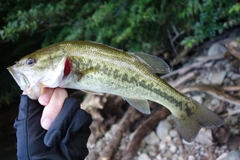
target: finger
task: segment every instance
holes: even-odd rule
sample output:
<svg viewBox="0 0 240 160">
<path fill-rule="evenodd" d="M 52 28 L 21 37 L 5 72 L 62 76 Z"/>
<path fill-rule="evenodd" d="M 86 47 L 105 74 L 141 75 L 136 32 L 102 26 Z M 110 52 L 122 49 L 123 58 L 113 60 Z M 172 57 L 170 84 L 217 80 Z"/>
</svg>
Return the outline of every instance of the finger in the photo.
<svg viewBox="0 0 240 160">
<path fill-rule="evenodd" d="M 65 100 L 68 96 L 68 94 L 66 90 L 61 88 L 58 88 L 54 89 L 53 93 L 49 102 L 45 107 L 43 111 L 43 114 L 41 120 L 41 124 L 44 129 L 48 130 L 52 123 L 60 112 L 62 108 L 63 104 Z"/>
<path fill-rule="evenodd" d="M 44 88 L 39 98 L 38 99 L 38 100 L 40 104 L 45 106 L 48 105 L 49 102 L 51 98 L 54 91 L 54 89 L 52 88 Z"/>
</svg>

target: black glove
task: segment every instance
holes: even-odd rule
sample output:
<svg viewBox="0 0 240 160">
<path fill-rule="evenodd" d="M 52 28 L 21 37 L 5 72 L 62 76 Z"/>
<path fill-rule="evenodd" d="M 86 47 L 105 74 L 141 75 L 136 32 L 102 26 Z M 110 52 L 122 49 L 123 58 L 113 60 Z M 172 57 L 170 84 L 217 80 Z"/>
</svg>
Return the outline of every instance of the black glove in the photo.
<svg viewBox="0 0 240 160">
<path fill-rule="evenodd" d="M 17 118 L 16 118 L 14 126 L 17 130 L 17 156 L 19 160 L 41 160 L 45 159 L 50 160 L 68 160 L 84 159 L 88 154 L 88 150 L 86 146 L 90 133 L 91 133 L 89 127 L 92 121 L 90 114 L 79 108 L 79 103 L 76 99 L 72 98 L 67 98 L 64 103 L 63 107 L 60 113 L 56 118 L 50 127 L 48 131 L 43 129 L 40 124 L 40 120 L 42 113 L 44 107 L 42 106 L 36 101 L 30 99 L 26 96 L 22 94 L 21 101 L 19 107 L 19 113 Z"/>
</svg>

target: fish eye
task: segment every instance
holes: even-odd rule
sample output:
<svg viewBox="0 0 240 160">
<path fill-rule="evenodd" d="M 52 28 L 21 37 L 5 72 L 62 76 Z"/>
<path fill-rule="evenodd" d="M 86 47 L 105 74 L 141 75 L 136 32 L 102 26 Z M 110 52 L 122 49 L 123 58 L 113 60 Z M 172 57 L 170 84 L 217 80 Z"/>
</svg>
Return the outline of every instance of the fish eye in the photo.
<svg viewBox="0 0 240 160">
<path fill-rule="evenodd" d="M 28 58 L 30 59 L 27 59 L 26 64 L 28 65 L 32 65 L 36 63 L 36 59 L 32 58 Z"/>
</svg>

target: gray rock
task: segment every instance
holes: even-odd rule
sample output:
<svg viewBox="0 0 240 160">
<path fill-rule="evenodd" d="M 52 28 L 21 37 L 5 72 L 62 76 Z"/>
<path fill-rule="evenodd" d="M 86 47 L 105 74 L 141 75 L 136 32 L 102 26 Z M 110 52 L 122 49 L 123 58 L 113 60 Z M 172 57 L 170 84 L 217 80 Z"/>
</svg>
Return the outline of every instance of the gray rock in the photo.
<svg viewBox="0 0 240 160">
<path fill-rule="evenodd" d="M 109 131 L 107 131 L 104 135 L 104 136 L 107 141 L 111 139 L 112 137 L 112 133 Z"/>
<path fill-rule="evenodd" d="M 235 128 L 230 128 L 230 132 L 234 134 L 235 135 L 239 133 L 239 129 Z"/>
<path fill-rule="evenodd" d="M 156 145 L 149 145 L 145 148 L 146 152 L 146 154 L 147 152 L 149 156 L 154 157 L 158 154 L 159 150 L 158 152 L 158 149 Z"/>
<path fill-rule="evenodd" d="M 231 76 L 232 81 L 233 80 L 236 80 L 240 78 L 240 74 L 233 73 Z"/>
<path fill-rule="evenodd" d="M 170 135 L 167 135 L 164 140 L 166 142 L 171 142 L 172 140 L 172 139 Z"/>
<path fill-rule="evenodd" d="M 197 145 L 193 148 L 196 150 L 200 149 L 200 147 L 201 146 Z"/>
<path fill-rule="evenodd" d="M 169 133 L 172 138 L 178 137 L 177 136 L 178 134 L 176 130 L 174 129 L 172 129 L 172 131 L 171 129 Z"/>
<path fill-rule="evenodd" d="M 174 154 L 172 158 L 172 160 L 179 160 L 179 156 L 175 154 Z"/>
<path fill-rule="evenodd" d="M 203 100 L 202 96 L 198 95 L 194 95 L 196 96 L 192 96 L 193 99 L 202 104 Z"/>
<path fill-rule="evenodd" d="M 159 144 L 159 139 L 155 132 L 151 132 L 150 134 L 145 137 L 145 142 L 150 145 Z"/>
<path fill-rule="evenodd" d="M 134 132 L 132 132 L 129 137 L 129 140 L 132 140 L 134 136 Z"/>
<path fill-rule="evenodd" d="M 169 132 L 169 131 L 171 128 L 171 124 L 166 120 L 162 121 L 158 124 L 156 131 L 158 136 L 161 140 L 163 140 L 168 136 Z"/>
<path fill-rule="evenodd" d="M 159 146 L 159 150 L 162 151 L 163 151 L 167 148 L 167 144 L 165 142 L 161 142 Z"/>
<path fill-rule="evenodd" d="M 149 155 L 152 157 L 156 157 L 157 153 L 158 152 L 150 151 L 149 150 Z"/>
<path fill-rule="evenodd" d="M 205 157 L 209 157 L 209 153 L 207 152 L 203 152 L 202 156 Z"/>
<path fill-rule="evenodd" d="M 156 160 L 162 160 L 162 158 L 161 154 L 159 154 L 156 156 Z"/>
<path fill-rule="evenodd" d="M 218 43 L 213 43 L 215 44 L 212 44 L 208 51 L 208 56 L 212 56 L 223 55 L 227 52 L 227 48 L 223 45 Z"/>
<path fill-rule="evenodd" d="M 220 149 L 224 150 L 228 148 L 227 145 L 224 145 L 220 147 L 222 148 Z"/>
<path fill-rule="evenodd" d="M 166 157 L 168 159 L 172 159 L 173 154 L 169 151 L 167 151 L 167 153 L 163 156 Z"/>
<path fill-rule="evenodd" d="M 149 156 L 145 153 L 143 153 L 139 155 L 138 160 L 151 160 Z"/>
<path fill-rule="evenodd" d="M 227 71 L 225 69 L 224 71 L 220 71 L 212 72 L 209 74 L 208 78 L 211 84 L 221 85 L 226 75 Z"/>
<path fill-rule="evenodd" d="M 170 152 L 175 153 L 177 151 L 177 147 L 173 144 L 171 144 L 169 148 Z"/>
<path fill-rule="evenodd" d="M 212 141 L 212 134 L 210 129 L 201 129 L 198 135 L 195 140 L 199 143 L 202 144 L 209 145 L 209 146 L 213 144 Z"/>
<path fill-rule="evenodd" d="M 195 160 L 195 156 L 191 155 L 189 155 L 188 158 L 188 160 Z"/>
<path fill-rule="evenodd" d="M 101 149 L 105 147 L 106 145 L 106 141 L 102 139 L 98 140 L 96 144 L 96 148 L 101 148 Z"/>
<path fill-rule="evenodd" d="M 216 106 L 220 105 L 220 100 L 219 100 L 215 98 L 214 97 L 211 101 L 211 105 L 214 106 L 215 106 L 218 105 Z"/>
<path fill-rule="evenodd" d="M 234 150 L 232 151 L 231 151 L 228 155 L 221 159 L 222 160 L 240 160 L 240 151 Z"/>
<path fill-rule="evenodd" d="M 228 116 L 225 120 L 226 124 L 233 125 L 235 125 L 238 121 L 238 116 Z"/>
<path fill-rule="evenodd" d="M 185 160 L 177 154 L 174 154 L 172 158 L 172 160 Z"/>
<path fill-rule="evenodd" d="M 228 155 L 228 153 L 224 153 L 220 155 L 216 160 L 221 160 Z"/>
<path fill-rule="evenodd" d="M 146 146 L 147 145 L 145 141 L 142 141 L 139 148 L 139 151 L 141 151 L 145 150 Z"/>
<path fill-rule="evenodd" d="M 234 75 L 233 71 L 229 71 L 227 74 L 227 78 L 228 77 L 232 78 L 233 73 Z"/>
</svg>

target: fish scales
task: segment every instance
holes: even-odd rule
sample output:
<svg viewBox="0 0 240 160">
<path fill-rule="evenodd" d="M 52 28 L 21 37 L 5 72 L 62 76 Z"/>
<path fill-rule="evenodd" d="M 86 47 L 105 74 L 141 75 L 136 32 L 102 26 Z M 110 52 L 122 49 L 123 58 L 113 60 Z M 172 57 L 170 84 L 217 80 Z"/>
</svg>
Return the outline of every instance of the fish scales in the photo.
<svg viewBox="0 0 240 160">
<path fill-rule="evenodd" d="M 76 89 L 98 93 L 107 93 L 117 95 L 122 97 L 130 104 L 141 112 L 149 114 L 150 110 L 147 100 L 153 101 L 163 105 L 170 110 L 176 123 L 178 129 L 182 138 L 189 142 L 195 138 L 202 127 L 212 128 L 221 126 L 224 120 L 210 110 L 206 108 L 194 100 L 183 95 L 157 76 L 155 73 L 167 73 L 169 69 L 168 65 L 162 60 L 157 57 L 141 53 L 135 53 L 125 52 L 106 45 L 100 44 L 94 42 L 80 41 L 68 41 L 62 42 L 48 46 L 22 58 L 18 63 L 8 68 L 8 69 L 22 90 L 23 90 L 33 99 L 37 99 L 39 96 L 43 87 L 49 87 L 53 88 L 58 87 Z M 66 64 L 71 65 L 66 67 Z M 68 68 L 66 72 L 64 70 Z"/>
<path fill-rule="evenodd" d="M 178 93 L 181 98 L 185 98 L 173 89 L 169 90 L 169 85 L 163 82 L 159 81 L 160 79 L 151 73 L 150 70 L 135 58 L 125 52 L 104 46 L 103 48 L 99 48 L 99 44 L 94 44 L 94 46 L 89 47 L 87 42 L 80 46 L 76 43 L 77 44 L 63 44 L 59 46 L 64 50 L 68 50 L 69 56 L 73 56 L 72 62 L 76 64 L 77 71 L 83 72 L 77 74 L 81 74 L 85 75 L 85 78 L 81 80 L 81 84 L 72 82 L 71 83 L 75 84 L 71 87 L 71 84 L 66 84 L 72 88 L 76 88 L 86 90 L 91 90 L 95 92 L 102 92 L 106 93 L 115 94 L 121 96 L 140 99 L 146 99 L 154 101 L 168 107 L 172 112 L 175 110 L 183 112 L 184 115 L 184 109 L 180 109 L 188 106 L 181 106 L 175 98 Z M 111 72 L 113 70 L 118 73 L 117 75 L 118 79 L 115 78 Z M 126 92 L 126 89 L 131 89 L 136 94 L 132 94 L 132 92 Z M 107 79 L 105 75 L 108 70 Z M 151 81 L 155 80 L 155 85 Z M 152 90 L 153 86 L 155 86 L 155 90 Z M 118 53 L 112 54 L 113 51 Z M 105 85 L 102 84 L 104 79 Z M 131 73 L 135 70 L 135 74 Z M 92 74 L 95 74 L 93 79 Z M 130 83 L 132 82 L 139 82 L 137 83 Z M 168 96 L 171 94 L 175 96 Z M 109 59 L 113 59 L 110 62 Z M 97 88 L 93 88 L 94 85 Z M 169 91 L 171 91 L 174 93 L 170 93 Z M 136 93 L 142 93 L 139 95 Z M 161 97 L 158 97 L 160 93 Z M 53 48 L 56 46 L 52 46 Z M 64 85 L 61 87 L 65 87 Z M 178 109 L 176 108 L 181 107 Z"/>
<path fill-rule="evenodd" d="M 165 83 L 161 82 L 159 78 L 152 74 L 149 74 L 150 72 L 148 68 L 141 67 L 141 69 L 137 70 L 138 66 L 140 66 L 138 61 L 124 52 L 118 51 L 119 56 L 114 54 L 113 58 L 117 60 L 113 61 L 109 61 L 106 57 L 111 57 L 111 53 L 108 55 L 100 49 L 90 49 L 86 47 L 82 47 L 78 49 L 74 47 L 76 51 L 73 51 L 74 55 L 76 54 L 80 57 L 76 57 L 79 61 L 76 62 L 72 60 L 73 63 L 79 64 L 78 69 L 83 72 L 86 70 L 90 70 L 92 71 L 95 77 L 98 81 L 92 81 L 92 76 L 87 76 L 90 78 L 85 78 L 82 82 L 87 85 L 79 89 L 87 89 L 91 88 L 93 91 L 114 94 L 121 96 L 140 99 L 148 99 L 159 103 L 166 106 L 172 111 L 171 107 L 180 107 L 179 110 L 184 112 L 183 108 L 187 108 L 187 106 L 181 106 L 182 102 L 180 102 L 175 98 L 178 93 L 173 89 L 171 90 L 174 97 L 169 95 L 169 93 L 165 93 L 170 89 L 166 89 L 171 87 Z M 136 93 L 134 95 L 130 93 L 126 92 L 126 89 L 130 89 Z M 132 67 L 136 70 L 135 74 L 129 71 Z M 156 83 L 149 83 L 148 80 L 154 80 Z M 80 55 L 87 59 L 81 61 Z M 103 86 L 103 79 L 107 86 Z M 129 64 L 129 59 L 134 62 Z M 96 89 L 92 88 L 92 85 L 96 86 Z M 143 68 L 146 71 L 143 75 Z M 185 98 L 182 94 L 180 98 Z M 121 58 L 123 55 L 128 57 Z M 119 70 L 120 65 L 122 70 Z M 95 65 L 92 64 L 94 60 Z M 81 54 L 85 52 L 87 54 Z M 112 74 L 114 70 L 115 74 Z M 92 70 L 91 68 L 96 68 Z M 86 83 L 84 83 L 85 79 Z M 161 97 L 158 96 L 161 95 Z"/>
</svg>

